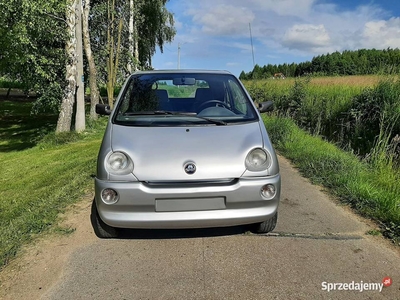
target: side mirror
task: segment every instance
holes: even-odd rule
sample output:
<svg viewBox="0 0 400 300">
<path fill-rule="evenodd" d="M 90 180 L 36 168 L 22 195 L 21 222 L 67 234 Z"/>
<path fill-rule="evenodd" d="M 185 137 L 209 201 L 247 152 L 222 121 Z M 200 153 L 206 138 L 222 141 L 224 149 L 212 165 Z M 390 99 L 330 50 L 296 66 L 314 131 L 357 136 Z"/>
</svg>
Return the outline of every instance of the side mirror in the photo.
<svg viewBox="0 0 400 300">
<path fill-rule="evenodd" d="M 111 110 L 109 105 L 101 104 L 96 104 L 95 110 L 97 114 L 102 115 L 109 115 L 111 114 Z"/>
<path fill-rule="evenodd" d="M 267 101 L 265 102 L 259 103 L 258 106 L 258 111 L 261 113 L 268 112 L 273 110 L 273 102 L 271 101 Z"/>
</svg>

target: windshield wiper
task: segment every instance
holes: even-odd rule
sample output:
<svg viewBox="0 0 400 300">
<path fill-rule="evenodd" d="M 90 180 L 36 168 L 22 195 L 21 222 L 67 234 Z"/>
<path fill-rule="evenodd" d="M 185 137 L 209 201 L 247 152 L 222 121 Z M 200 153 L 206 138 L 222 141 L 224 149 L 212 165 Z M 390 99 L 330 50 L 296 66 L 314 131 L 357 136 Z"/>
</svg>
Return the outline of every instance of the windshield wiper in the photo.
<svg viewBox="0 0 400 300">
<path fill-rule="evenodd" d="M 177 112 L 161 110 L 158 110 L 154 111 L 148 111 L 132 112 L 124 113 L 125 116 L 140 115 L 170 115 L 185 116 L 194 117 L 200 119 L 205 120 L 216 125 L 227 125 L 227 123 L 221 120 L 218 120 L 205 117 L 198 116 L 196 113 L 192 112 Z"/>
</svg>

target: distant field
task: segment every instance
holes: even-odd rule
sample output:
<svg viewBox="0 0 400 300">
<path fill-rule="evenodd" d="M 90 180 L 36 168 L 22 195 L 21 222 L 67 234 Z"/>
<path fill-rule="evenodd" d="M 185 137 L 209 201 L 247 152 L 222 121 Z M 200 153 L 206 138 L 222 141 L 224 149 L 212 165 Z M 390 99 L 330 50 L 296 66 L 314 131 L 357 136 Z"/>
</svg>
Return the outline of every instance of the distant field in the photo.
<svg viewBox="0 0 400 300">
<path fill-rule="evenodd" d="M 312 77 L 299 79 L 304 81 L 309 80 L 307 89 L 311 92 L 317 95 L 326 95 L 324 96 L 334 95 L 344 97 L 351 97 L 361 92 L 365 87 L 372 87 L 378 84 L 385 77 L 374 75 L 369 75 L 367 76 L 354 76 L 332 77 Z M 288 94 L 296 81 L 296 78 L 287 78 L 285 79 L 268 79 L 249 81 L 243 81 L 246 87 L 250 89 L 257 87 L 261 87 L 270 97 L 279 97 Z"/>
<path fill-rule="evenodd" d="M 310 77 L 311 81 L 311 85 L 334 85 L 338 86 L 348 85 L 361 87 L 372 86 L 378 83 L 382 78 L 382 76 L 374 75 L 367 75 L 361 76 L 346 76 L 324 77 Z M 287 78 L 285 79 L 267 79 L 267 81 L 274 81 L 276 85 L 282 84 L 282 85 L 294 83 L 295 78 Z M 263 79 L 259 81 L 264 81 Z"/>
</svg>

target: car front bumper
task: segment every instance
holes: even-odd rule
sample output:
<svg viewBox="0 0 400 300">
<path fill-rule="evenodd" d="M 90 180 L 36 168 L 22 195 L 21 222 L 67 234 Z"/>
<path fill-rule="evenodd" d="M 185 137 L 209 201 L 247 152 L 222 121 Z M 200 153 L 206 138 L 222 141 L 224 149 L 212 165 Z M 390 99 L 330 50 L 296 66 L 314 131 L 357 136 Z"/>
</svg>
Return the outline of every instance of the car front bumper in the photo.
<svg viewBox="0 0 400 300">
<path fill-rule="evenodd" d="M 200 184 L 180 183 L 149 184 L 140 182 L 118 182 L 95 179 L 95 201 L 101 219 L 110 226 L 124 228 L 149 228 L 158 229 L 222 227 L 255 223 L 266 221 L 274 216 L 278 208 L 280 196 L 281 179 L 279 174 L 274 176 L 262 177 L 242 178 L 223 183 Z M 118 194 L 118 201 L 114 204 L 105 204 L 101 199 L 101 191 L 107 188 L 114 189 Z M 261 194 L 261 188 L 267 184 L 273 184 L 276 189 L 276 195 L 271 199 L 265 199 Z"/>
</svg>

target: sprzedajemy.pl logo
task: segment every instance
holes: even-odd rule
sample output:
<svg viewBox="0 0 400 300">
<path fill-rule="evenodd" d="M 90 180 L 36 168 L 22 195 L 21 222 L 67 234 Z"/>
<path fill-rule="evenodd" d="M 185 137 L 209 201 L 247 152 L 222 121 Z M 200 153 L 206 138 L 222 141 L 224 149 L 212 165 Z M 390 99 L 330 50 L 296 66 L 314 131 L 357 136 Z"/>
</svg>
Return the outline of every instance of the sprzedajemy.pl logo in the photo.
<svg viewBox="0 0 400 300">
<path fill-rule="evenodd" d="M 374 283 L 359 281 L 361 282 L 356 282 L 354 281 L 346 283 L 333 283 L 327 282 L 325 281 L 321 283 L 323 292 L 324 291 L 330 292 L 333 291 L 357 291 L 361 292 L 366 291 L 377 291 L 381 292 L 383 288 L 384 287 L 388 287 L 393 284 L 392 283 L 392 279 L 388 276 L 383 278 L 382 283 Z"/>
</svg>

